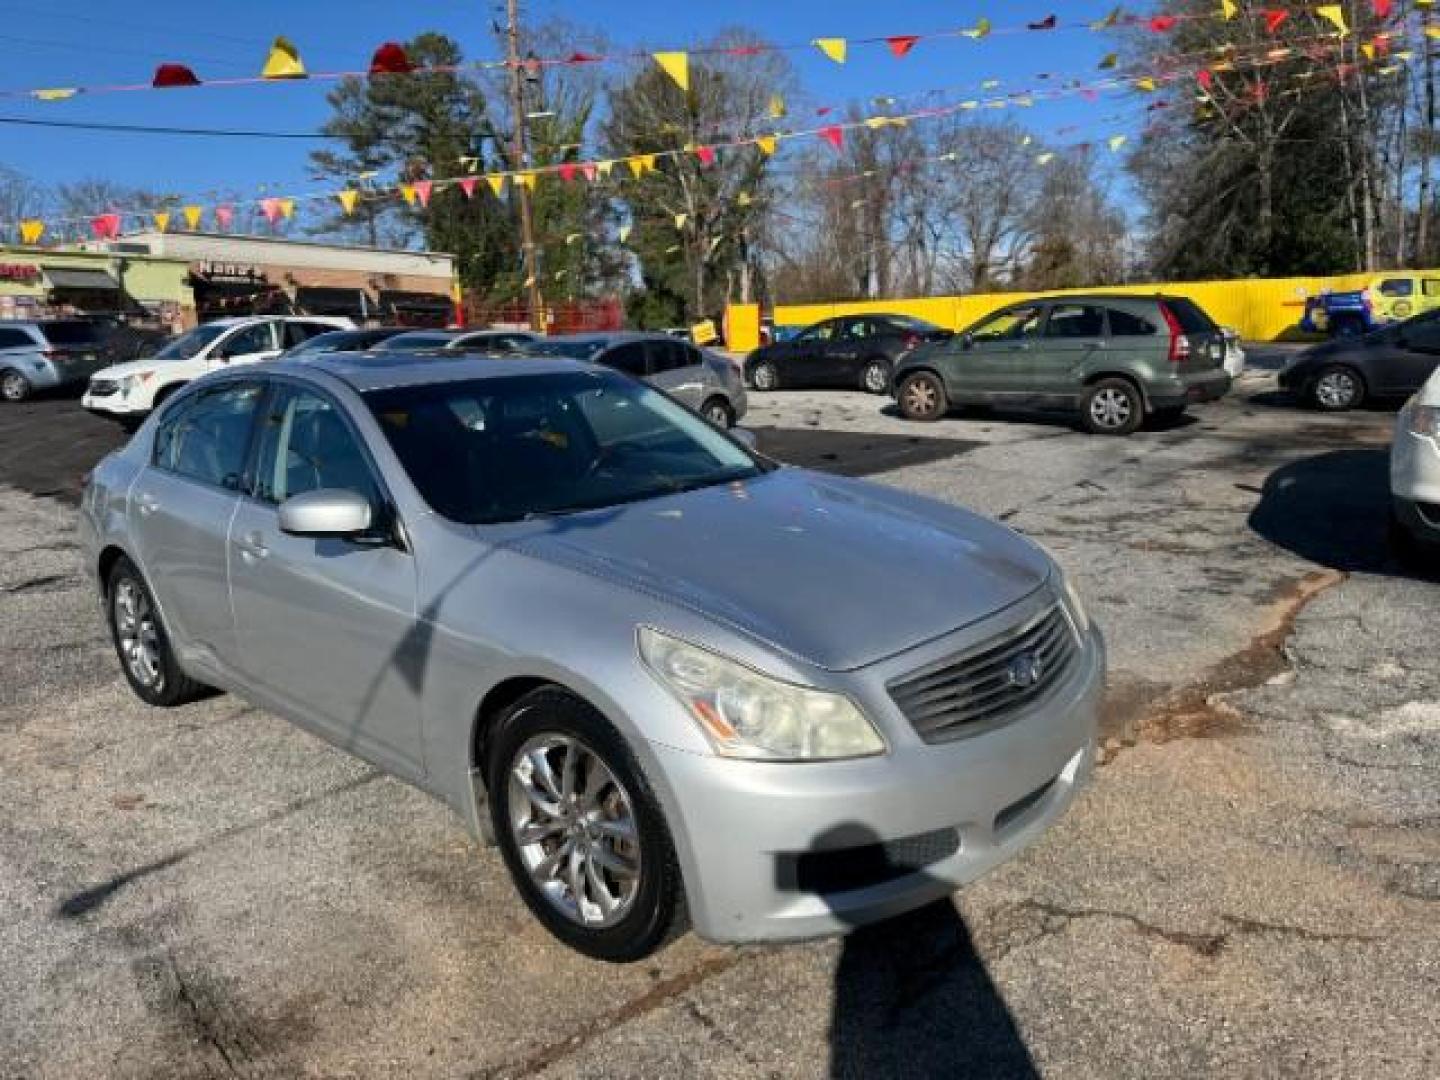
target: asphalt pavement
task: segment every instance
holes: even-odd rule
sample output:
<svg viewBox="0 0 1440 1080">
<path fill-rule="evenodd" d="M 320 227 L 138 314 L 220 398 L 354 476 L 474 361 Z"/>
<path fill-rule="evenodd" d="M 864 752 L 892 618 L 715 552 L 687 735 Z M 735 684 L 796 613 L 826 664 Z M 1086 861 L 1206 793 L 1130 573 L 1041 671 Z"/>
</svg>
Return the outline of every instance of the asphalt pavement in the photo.
<svg viewBox="0 0 1440 1080">
<path fill-rule="evenodd" d="M 145 709 L 125 688 L 71 542 L 77 478 L 120 434 L 63 398 L 0 411 L 0 805 L 0 1077 L 405 1076 L 1436 1077 L 1440 1067 L 1440 676 L 1433 659 L 1440 584 L 1404 575 L 1384 548 L 1385 462 L 1392 411 L 1325 416 L 1295 409 L 1259 370 L 1228 399 L 1170 427 L 1119 440 L 1083 436 L 1063 417 L 977 411 L 922 427 L 899 421 L 879 398 L 848 392 L 753 394 L 750 424 L 773 455 L 966 504 L 1040 539 L 1071 571 L 1110 640 L 1113 665 L 1104 766 L 1069 816 L 1028 852 L 947 902 L 841 940 L 775 948 L 720 949 L 687 935 L 649 962 L 620 968 L 589 962 L 555 944 L 524 911 L 494 852 L 477 850 L 449 811 L 267 714 L 222 695 L 170 712 Z"/>
</svg>

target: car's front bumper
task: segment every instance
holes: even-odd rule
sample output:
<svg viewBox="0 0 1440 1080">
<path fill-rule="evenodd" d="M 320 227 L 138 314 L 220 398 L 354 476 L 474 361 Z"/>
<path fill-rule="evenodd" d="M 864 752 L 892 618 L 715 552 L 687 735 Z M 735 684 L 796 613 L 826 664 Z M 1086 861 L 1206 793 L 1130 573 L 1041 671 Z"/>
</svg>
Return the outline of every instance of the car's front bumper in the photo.
<svg viewBox="0 0 1440 1080">
<path fill-rule="evenodd" d="M 1433 436 L 1418 434 L 1407 429 L 1406 420 L 1410 405 L 1398 423 L 1391 451 L 1390 466 L 1390 482 L 1396 517 L 1413 534 L 1424 541 L 1440 543 L 1440 440 Z"/>
<path fill-rule="evenodd" d="M 81 406 L 88 411 L 108 418 L 124 420 L 133 419 L 138 421 L 148 415 L 149 408 L 141 408 L 129 401 L 123 391 L 98 396 L 88 389 L 81 399 Z"/>
<path fill-rule="evenodd" d="M 954 890 L 1014 856 L 1063 814 L 1092 770 L 1105 667 L 1104 641 L 1093 629 L 1066 679 L 1039 705 L 1003 727 L 944 744 L 906 743 L 881 756 L 849 762 L 790 764 L 738 761 L 651 745 L 657 767 L 663 772 L 683 839 L 688 905 L 696 932 L 711 940 L 729 942 L 802 939 L 833 934 L 910 910 Z M 907 868 L 871 884 L 807 887 L 801 865 L 829 866 L 813 882 L 834 871 L 845 880 L 848 861 L 873 865 L 895 852 Z"/>
</svg>

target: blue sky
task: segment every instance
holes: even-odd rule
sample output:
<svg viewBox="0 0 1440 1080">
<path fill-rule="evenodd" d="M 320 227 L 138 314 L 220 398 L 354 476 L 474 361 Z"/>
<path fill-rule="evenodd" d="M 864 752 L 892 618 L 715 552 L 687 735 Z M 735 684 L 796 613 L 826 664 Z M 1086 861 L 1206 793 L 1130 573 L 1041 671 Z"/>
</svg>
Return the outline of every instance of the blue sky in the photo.
<svg viewBox="0 0 1440 1080">
<path fill-rule="evenodd" d="M 187 62 L 203 78 L 256 75 L 273 35 L 283 33 L 296 42 L 310 70 L 361 68 L 377 44 L 435 28 L 458 38 L 472 59 L 496 55 L 488 21 L 501 5 L 492 0 L 239 0 L 114 2 L 98 0 L 0 0 L 6 61 L 0 89 L 147 82 L 159 61 Z M 602 27 L 616 47 L 682 48 L 728 26 L 744 25 L 779 43 L 802 43 L 818 36 L 858 37 L 932 31 L 969 25 L 984 14 L 999 27 L 1055 14 L 1066 20 L 1099 19 L 1112 4 L 1090 0 L 959 0 L 900 3 L 822 3 L 815 0 L 736 0 L 701 4 L 659 0 L 531 0 L 521 6 L 528 20 L 556 16 Z M 0 161 L 47 185 L 95 175 L 206 199 L 213 192 L 240 196 L 317 189 L 307 178 L 306 152 L 318 142 L 202 138 L 51 130 L 4 126 Z M 792 54 L 801 82 L 811 98 L 826 104 L 913 93 L 998 78 L 1015 90 L 1041 70 L 1086 78 L 1116 42 L 1112 37 L 1080 30 L 992 37 L 978 44 L 961 38 L 922 43 L 904 60 L 894 60 L 883 47 L 855 47 L 843 68 L 808 49 Z M 51 103 L 0 99 L 0 115 L 77 121 L 312 131 L 326 118 L 325 82 L 250 87 L 120 93 Z M 1123 126 L 1098 119 L 1134 109 L 1109 96 L 1095 105 L 1075 98 L 992 114 L 1013 116 L 1045 137 L 1068 125 L 1082 125 L 1059 142 L 1105 137 Z"/>
</svg>

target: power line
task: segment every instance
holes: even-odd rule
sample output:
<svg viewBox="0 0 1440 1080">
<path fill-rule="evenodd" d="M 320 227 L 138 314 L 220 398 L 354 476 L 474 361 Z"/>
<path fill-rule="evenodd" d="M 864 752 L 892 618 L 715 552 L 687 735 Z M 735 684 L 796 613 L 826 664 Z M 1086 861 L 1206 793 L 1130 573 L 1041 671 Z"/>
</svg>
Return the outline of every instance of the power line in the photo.
<svg viewBox="0 0 1440 1080">
<path fill-rule="evenodd" d="M 0 116 L 0 125 L 4 124 L 35 127 L 83 130 L 124 134 L 152 134 L 182 136 L 257 138 L 293 140 L 325 140 L 331 137 L 319 132 L 284 132 L 238 129 L 222 129 L 157 126 L 38 119 L 8 116 Z"/>
</svg>

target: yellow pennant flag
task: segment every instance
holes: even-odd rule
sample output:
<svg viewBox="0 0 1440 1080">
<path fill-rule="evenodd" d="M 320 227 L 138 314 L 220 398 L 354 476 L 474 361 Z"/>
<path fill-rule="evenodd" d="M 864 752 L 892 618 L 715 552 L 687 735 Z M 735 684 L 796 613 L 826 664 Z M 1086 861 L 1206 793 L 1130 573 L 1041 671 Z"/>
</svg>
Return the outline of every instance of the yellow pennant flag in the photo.
<svg viewBox="0 0 1440 1080">
<path fill-rule="evenodd" d="M 293 217 L 295 211 L 296 203 L 293 198 L 283 198 L 279 200 L 279 208 L 282 216 L 287 219 Z"/>
<path fill-rule="evenodd" d="M 186 205 L 182 210 L 187 229 L 191 231 L 197 230 L 203 216 L 203 207 L 196 205 Z"/>
<path fill-rule="evenodd" d="M 1127 141 L 1127 136 L 1123 135 L 1116 135 L 1108 138 L 1108 143 L 1109 147 L 1112 152 L 1117 152 L 1124 146 Z"/>
<path fill-rule="evenodd" d="M 31 96 L 42 101 L 57 101 L 69 99 L 79 93 L 78 88 L 45 88 L 31 91 Z"/>
<path fill-rule="evenodd" d="M 715 252 L 723 241 L 724 238 L 717 236 L 711 240 L 707 250 L 707 257 L 713 256 Z"/>
<path fill-rule="evenodd" d="M 848 43 L 846 38 L 817 38 L 812 42 L 826 57 L 838 64 L 845 64 L 847 56 Z"/>
<path fill-rule="evenodd" d="M 773 119 L 783 118 L 786 114 L 786 105 L 785 100 L 781 94 L 774 94 L 770 97 L 768 109 L 769 116 Z"/>
<path fill-rule="evenodd" d="M 967 100 L 960 103 L 959 108 L 966 110 L 973 110 L 979 108 L 979 102 L 974 100 Z"/>
<path fill-rule="evenodd" d="M 736 200 L 737 204 L 742 207 L 749 207 L 753 202 L 752 196 L 746 192 L 742 192 L 737 195 Z"/>
<path fill-rule="evenodd" d="M 683 51 L 653 52 L 653 57 L 657 63 L 682 91 L 689 92 L 689 76 L 688 53 Z"/>
<path fill-rule="evenodd" d="M 337 197 L 342 207 L 344 213 L 348 216 L 352 214 L 356 207 L 359 194 L 357 190 L 351 189 L 346 189 L 337 193 Z"/>
<path fill-rule="evenodd" d="M 567 246 L 572 246 L 583 238 L 583 233 L 569 233 L 565 239 Z"/>
<path fill-rule="evenodd" d="M 1367 60 L 1373 61 L 1376 55 L 1376 49 L 1373 43 L 1367 43 L 1361 44 L 1361 49 Z"/>
<path fill-rule="evenodd" d="M 962 34 L 974 40 L 979 40 L 985 38 L 990 34 L 992 27 L 990 20 L 982 17 L 977 22 L 974 28 L 962 30 Z"/>
<path fill-rule="evenodd" d="M 1233 19 L 1239 11 L 1235 0 L 1221 0 L 1221 12 L 1224 19 L 1229 20 Z"/>
<path fill-rule="evenodd" d="M 884 117 L 873 117 L 865 119 L 864 123 L 866 127 L 875 130 L 886 126 L 888 122 L 888 118 Z"/>
<path fill-rule="evenodd" d="M 409 206 L 414 206 L 417 199 L 417 194 L 413 184 L 405 183 L 398 184 L 398 189 L 405 203 Z"/>
<path fill-rule="evenodd" d="M 39 219 L 22 220 L 19 227 L 22 244 L 33 245 L 38 244 L 45 231 L 45 223 Z"/>
<path fill-rule="evenodd" d="M 1155 79 L 1147 76 L 1136 80 L 1135 84 L 1136 88 L 1144 92 L 1153 92 L 1156 88 L 1157 84 Z"/>
<path fill-rule="evenodd" d="M 760 149 L 762 153 L 768 156 L 772 155 L 776 152 L 777 146 L 777 137 L 773 135 L 764 135 L 755 137 L 755 145 Z"/>
<path fill-rule="evenodd" d="M 486 176 L 486 181 L 492 192 L 498 198 L 503 194 L 505 185 L 505 176 L 498 174 L 490 174 Z"/>
<path fill-rule="evenodd" d="M 163 232 L 167 232 L 171 218 L 171 213 L 163 211 L 153 212 L 153 220 L 158 231 Z"/>
<path fill-rule="evenodd" d="M 677 230 L 683 230 L 687 224 L 689 215 L 686 213 L 682 212 L 674 215 L 674 225 Z"/>
<path fill-rule="evenodd" d="M 1109 12 L 1104 18 L 1098 21 L 1091 23 L 1089 29 L 1096 31 L 1101 31 L 1115 27 L 1119 22 L 1124 10 L 1120 7 L 1116 7 Z"/>
<path fill-rule="evenodd" d="M 657 154 L 637 155 L 627 159 L 627 164 L 634 177 L 639 178 L 647 173 L 655 170 Z"/>
<path fill-rule="evenodd" d="M 284 36 L 277 36 L 274 40 L 261 72 L 261 77 L 265 79 L 294 79 L 307 77 L 307 73 L 296 46 Z"/>
<path fill-rule="evenodd" d="M 1103 70 L 1114 69 L 1118 63 L 1118 54 L 1113 52 L 1106 55 L 1099 64 L 1099 69 Z"/>
<path fill-rule="evenodd" d="M 626 224 L 619 227 L 617 235 L 620 243 L 624 244 L 628 239 L 631 234 L 632 228 L 631 224 Z"/>
<path fill-rule="evenodd" d="M 615 162 L 612 160 L 604 160 L 595 163 L 596 172 L 599 177 L 603 178 L 607 178 L 611 175 Z"/>
<path fill-rule="evenodd" d="M 1329 21 L 1337 28 L 1339 37 L 1343 38 L 1349 34 L 1349 28 L 1345 18 L 1343 7 L 1339 4 L 1321 5 L 1314 10 L 1316 15 Z"/>
<path fill-rule="evenodd" d="M 535 187 L 537 176 L 535 172 L 527 170 L 516 174 L 515 180 L 519 183 L 528 191 L 533 191 Z"/>
<path fill-rule="evenodd" d="M 1424 28 L 1424 33 L 1426 37 L 1434 39 L 1440 38 L 1440 27 L 1433 25 L 1429 25 Z M 1406 59 L 1410 58 L 1405 54 L 1396 54 L 1402 56 Z"/>
</svg>

